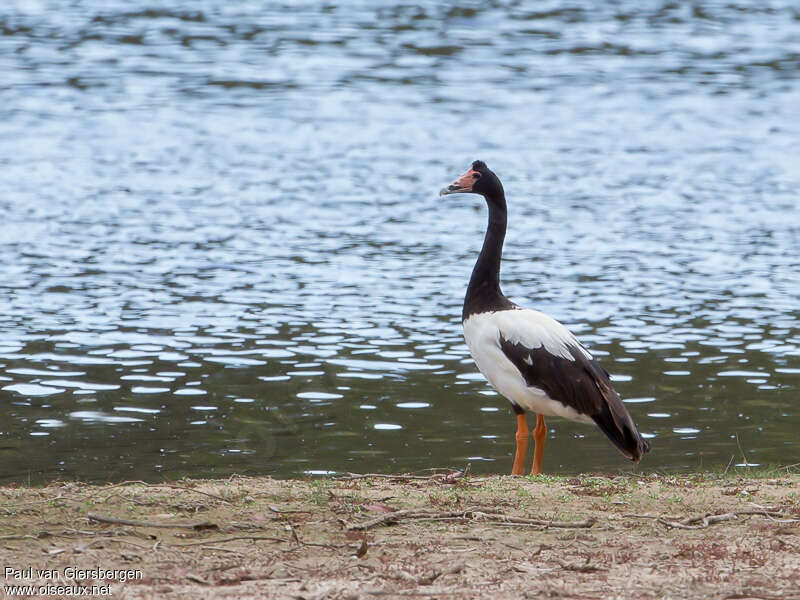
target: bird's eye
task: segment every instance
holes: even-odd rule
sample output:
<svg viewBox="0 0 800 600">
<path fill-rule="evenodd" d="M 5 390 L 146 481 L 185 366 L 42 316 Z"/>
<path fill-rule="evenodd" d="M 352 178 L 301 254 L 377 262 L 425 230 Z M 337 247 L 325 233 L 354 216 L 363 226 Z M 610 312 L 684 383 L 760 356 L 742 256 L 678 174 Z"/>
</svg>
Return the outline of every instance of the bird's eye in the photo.
<svg viewBox="0 0 800 600">
<path fill-rule="evenodd" d="M 476 181 L 478 179 L 482 176 L 478 173 L 473 173 L 472 176 Z"/>
</svg>

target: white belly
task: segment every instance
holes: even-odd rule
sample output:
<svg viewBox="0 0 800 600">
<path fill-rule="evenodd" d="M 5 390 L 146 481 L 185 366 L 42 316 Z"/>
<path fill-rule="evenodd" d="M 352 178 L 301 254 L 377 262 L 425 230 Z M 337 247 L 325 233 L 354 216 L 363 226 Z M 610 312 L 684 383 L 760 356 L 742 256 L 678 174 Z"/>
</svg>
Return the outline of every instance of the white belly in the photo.
<svg viewBox="0 0 800 600">
<path fill-rule="evenodd" d="M 500 335 L 502 327 L 504 340 L 525 337 L 527 346 L 534 348 L 544 346 L 545 350 L 566 358 L 561 349 L 564 343 L 573 343 L 574 338 L 561 324 L 538 312 L 521 309 L 515 310 L 473 314 L 464 321 L 464 337 L 473 358 L 480 371 L 498 392 L 524 409 L 546 416 L 558 416 L 581 422 L 592 423 L 592 419 L 549 397 L 544 390 L 528 385 L 519 370 L 504 354 L 500 345 Z M 522 332 L 506 331 L 512 324 L 524 328 Z M 563 332 L 567 332 L 570 337 L 562 340 Z"/>
</svg>

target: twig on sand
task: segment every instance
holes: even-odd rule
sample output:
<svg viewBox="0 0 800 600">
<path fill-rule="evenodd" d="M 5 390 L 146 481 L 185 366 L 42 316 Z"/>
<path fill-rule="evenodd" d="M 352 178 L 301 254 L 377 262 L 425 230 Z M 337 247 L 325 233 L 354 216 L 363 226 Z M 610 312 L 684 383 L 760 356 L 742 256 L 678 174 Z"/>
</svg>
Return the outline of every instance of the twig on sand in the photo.
<svg viewBox="0 0 800 600">
<path fill-rule="evenodd" d="M 209 545 L 205 545 L 201 548 L 208 550 L 210 550 L 218 552 L 222 552 L 233 553 L 241 556 L 245 556 L 245 554 L 239 551 L 228 548 L 221 547 Z"/>
<path fill-rule="evenodd" d="M 756 598 L 762 600 L 796 600 L 800 599 L 800 596 L 796 594 L 772 594 L 756 589 L 745 589 L 739 592 L 724 596 L 724 600 L 743 600 Z"/>
<path fill-rule="evenodd" d="M 111 542 L 127 544 L 143 550 L 151 550 L 151 546 L 147 545 L 141 544 L 136 543 L 129 540 L 116 538 L 109 538 L 104 541 L 109 541 Z"/>
<path fill-rule="evenodd" d="M 153 484 L 153 487 L 161 486 L 170 488 L 194 493 L 206 496 L 220 501 L 224 503 L 231 503 L 231 501 L 221 496 L 207 492 L 195 489 L 190 487 L 164 483 L 165 484 Z"/>
<path fill-rule="evenodd" d="M 404 596 L 424 596 L 431 597 L 444 595 L 451 596 L 454 591 L 447 589 L 428 589 L 426 590 L 367 590 L 366 593 L 373 596 L 393 596 L 397 597 Z"/>
<path fill-rule="evenodd" d="M 481 515 L 477 515 L 481 517 L 488 517 L 489 520 L 506 524 L 532 525 L 547 528 L 590 528 L 598 521 L 593 516 L 581 521 L 556 521 L 540 519 L 529 519 L 509 516 Z"/>
<path fill-rule="evenodd" d="M 732 454 L 730 459 L 728 463 L 724 472 L 723 476 L 726 476 L 735 458 L 735 455 Z"/>
<path fill-rule="evenodd" d="M 429 585 L 443 575 L 456 574 L 461 572 L 465 567 L 465 563 L 460 562 L 442 569 L 434 569 L 429 573 L 420 577 L 412 579 L 418 585 Z"/>
<path fill-rule="evenodd" d="M 745 467 L 749 467 L 750 465 L 749 461 L 748 461 L 744 451 L 741 444 L 737 433 L 735 436 L 736 441 L 738 448 L 741 452 L 744 464 Z"/>
<path fill-rule="evenodd" d="M 214 544 L 218 544 L 241 540 L 268 541 L 279 543 L 284 542 L 288 543 L 291 540 L 276 537 L 264 536 L 233 536 L 225 538 L 210 539 L 191 542 L 163 544 L 159 542 L 153 547 L 146 545 L 136 543 L 129 540 L 114 538 L 110 538 L 106 541 L 128 544 L 135 547 L 145 550 L 155 550 L 157 546 L 166 550 L 171 550 L 177 548 L 196 546 L 200 546 L 207 549 L 218 550 L 229 552 L 239 552 L 230 549 L 214 547 Z"/>
<path fill-rule="evenodd" d="M 89 497 L 102 493 L 110 489 L 121 487 L 127 487 L 133 485 L 140 485 L 149 488 L 155 488 L 164 487 L 198 494 L 206 496 L 225 503 L 230 503 L 230 501 L 218 495 L 196 489 L 191 487 L 170 483 L 150 483 L 140 480 L 130 480 L 119 483 L 105 486 L 92 493 Z"/>
<path fill-rule="evenodd" d="M 558 559 L 552 559 L 564 569 L 567 570 L 585 573 L 607 570 L 607 568 L 590 564 L 590 557 L 587 557 L 583 563 L 567 563 Z"/>
<path fill-rule="evenodd" d="M 800 553 L 800 545 L 793 544 L 781 538 L 776 538 L 776 540 L 779 544 L 787 547 L 791 549 L 795 552 L 796 552 Z"/>
<path fill-rule="evenodd" d="M 12 515 L 22 511 L 28 510 L 32 507 L 44 504 L 54 503 L 60 500 L 70 500 L 64 497 L 63 493 L 60 492 L 56 497 L 49 498 L 8 506 L 0 506 L 0 510 L 7 514 Z"/>
<path fill-rule="evenodd" d="M 91 520 L 103 523 L 132 526 L 133 527 L 171 528 L 189 528 L 197 531 L 213 529 L 214 530 L 219 529 L 218 525 L 207 521 L 192 523 L 168 523 L 144 521 L 137 521 L 105 516 L 94 513 L 88 513 L 87 517 Z"/>
<path fill-rule="evenodd" d="M 459 480 L 469 476 L 470 470 L 470 464 L 463 470 L 459 470 L 449 469 L 442 472 L 429 475 L 399 474 L 381 474 L 371 473 L 363 474 L 349 473 L 338 478 L 343 480 L 376 479 L 387 479 L 403 481 L 417 480 L 426 481 L 431 481 L 441 483 L 454 483 Z"/>
<path fill-rule="evenodd" d="M 596 523 L 596 519 L 590 517 L 582 521 L 556 521 L 540 519 L 530 519 L 506 515 L 495 509 L 483 509 L 479 506 L 465 510 L 440 512 L 432 511 L 422 511 L 402 510 L 391 513 L 387 513 L 362 523 L 353 523 L 345 526 L 346 531 L 365 530 L 379 526 L 394 524 L 402 520 L 430 519 L 435 520 L 478 520 L 485 522 L 504 524 L 531 525 L 546 528 L 590 528 Z"/>
<path fill-rule="evenodd" d="M 383 573 L 379 574 L 380 577 L 408 582 L 417 585 L 423 586 L 431 584 L 442 576 L 459 573 L 465 569 L 466 565 L 462 562 L 459 562 L 443 568 L 435 568 L 423 575 L 419 576 L 415 576 L 407 572 L 403 571 L 395 573 Z M 374 595 L 384 595 L 383 591 L 375 591 L 373 592 L 366 592 Z M 428 590 L 428 594 L 432 593 Z"/>
<path fill-rule="evenodd" d="M 449 473 L 441 474 L 426 475 L 398 474 L 382 474 L 370 473 L 364 474 L 348 473 L 338 479 L 350 480 L 367 479 L 375 478 L 378 479 L 406 480 L 430 480 L 447 475 Z"/>
<path fill-rule="evenodd" d="M 767 508 L 761 508 L 718 514 L 708 514 L 682 518 L 669 515 L 658 515 L 625 513 L 623 517 L 643 519 L 652 519 L 670 528 L 685 529 L 703 529 L 718 523 L 735 520 L 740 516 L 763 516 L 781 523 L 793 523 L 800 522 L 800 519 L 792 518 L 790 514 Z"/>
<path fill-rule="evenodd" d="M 398 511 L 384 514 L 364 522 L 360 523 L 353 523 L 345 526 L 346 531 L 367 530 L 382 525 L 394 524 L 403 518 L 405 518 L 409 515 L 414 514 L 414 512 L 410 510 L 400 510 Z"/>
<path fill-rule="evenodd" d="M 684 519 L 681 521 L 673 521 L 663 518 L 659 518 L 658 522 L 670 528 L 687 529 L 702 529 L 714 524 L 725 521 L 736 520 L 737 516 L 732 513 L 727 513 L 716 515 L 710 515 L 699 517 L 692 517 Z M 697 525 L 694 523 L 702 523 Z"/>
<path fill-rule="evenodd" d="M 658 517 L 658 522 L 670 528 L 687 529 L 703 529 L 718 523 L 728 521 L 735 520 L 740 516 L 759 515 L 774 519 L 779 518 L 781 522 L 785 523 L 800 522 L 800 519 L 785 518 L 790 516 L 785 513 L 777 511 L 757 510 L 744 510 L 720 514 L 710 514 L 688 517 L 679 521 L 664 517 Z"/>
<path fill-rule="evenodd" d="M 211 544 L 215 544 L 224 543 L 241 540 L 264 541 L 270 541 L 280 543 L 289 543 L 291 540 L 269 536 L 232 536 L 225 538 L 211 539 L 199 541 L 174 544 L 170 544 L 166 547 L 178 547 L 201 546 L 205 546 Z"/>
</svg>

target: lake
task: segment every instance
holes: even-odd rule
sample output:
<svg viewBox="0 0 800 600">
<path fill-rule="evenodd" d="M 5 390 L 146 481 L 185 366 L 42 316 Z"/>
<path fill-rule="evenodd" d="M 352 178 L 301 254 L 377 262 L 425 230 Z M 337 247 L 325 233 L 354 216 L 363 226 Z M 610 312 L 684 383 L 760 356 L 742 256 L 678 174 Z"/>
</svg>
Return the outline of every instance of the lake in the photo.
<svg viewBox="0 0 800 600">
<path fill-rule="evenodd" d="M 34 0 L 7 3 L 0 14 L 0 462 L 3 482 L 151 480 L 244 473 L 284 477 L 335 472 L 391 472 L 471 465 L 472 473 L 510 473 L 516 424 L 509 403 L 490 389 L 470 358 L 462 336 L 461 302 L 486 226 L 486 207 L 479 196 L 438 196 L 439 189 L 482 158 L 505 183 L 510 218 L 502 275 L 504 292 L 517 303 L 544 311 L 568 326 L 604 365 L 653 450 L 636 469 L 661 472 L 799 463 L 800 298 L 800 162 L 800 9 L 793 1 L 583 2 L 223 2 L 179 0 L 167 3 Z M 551 418 L 544 472 L 627 471 L 633 468 L 596 428 Z"/>
</svg>

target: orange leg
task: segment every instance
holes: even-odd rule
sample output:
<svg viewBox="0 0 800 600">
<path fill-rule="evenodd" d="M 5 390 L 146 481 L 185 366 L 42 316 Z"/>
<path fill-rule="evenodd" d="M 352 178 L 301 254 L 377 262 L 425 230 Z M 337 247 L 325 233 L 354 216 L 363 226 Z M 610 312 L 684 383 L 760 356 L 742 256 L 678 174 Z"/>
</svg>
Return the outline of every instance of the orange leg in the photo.
<svg viewBox="0 0 800 600">
<path fill-rule="evenodd" d="M 515 457 L 512 469 L 512 475 L 522 475 L 524 471 L 524 464 L 527 448 L 527 441 L 530 434 L 527 426 L 526 417 L 524 413 L 517 415 L 517 420 L 518 426 L 516 434 L 516 448 Z"/>
<path fill-rule="evenodd" d="M 531 474 L 536 475 L 541 474 L 542 470 L 543 453 L 546 439 L 547 430 L 544 417 L 540 414 L 537 414 L 537 423 L 532 433 L 534 440 L 534 456 Z"/>
</svg>

